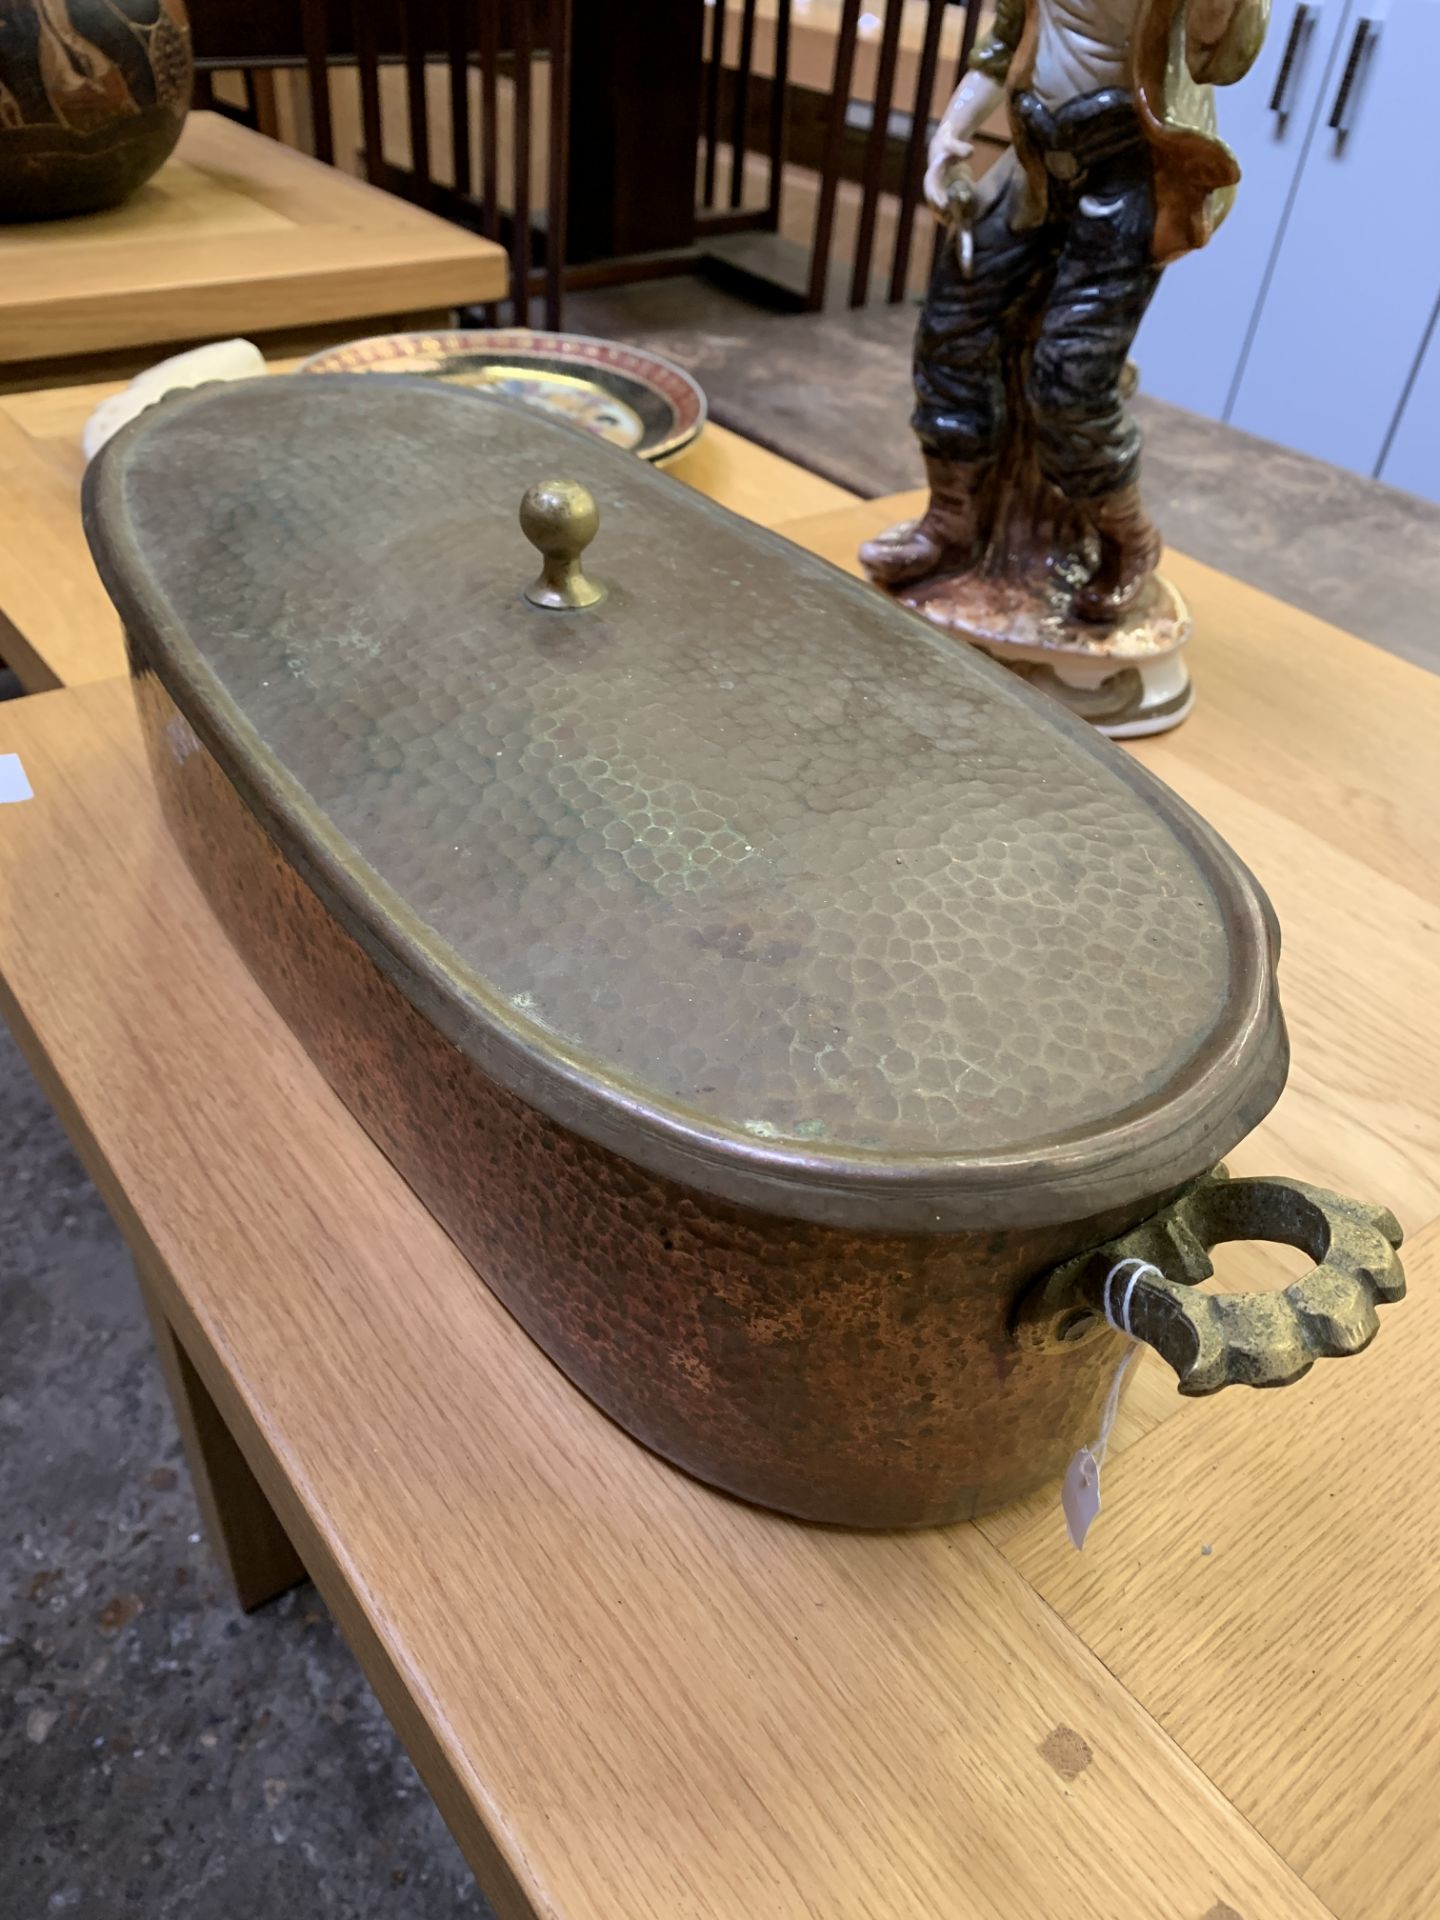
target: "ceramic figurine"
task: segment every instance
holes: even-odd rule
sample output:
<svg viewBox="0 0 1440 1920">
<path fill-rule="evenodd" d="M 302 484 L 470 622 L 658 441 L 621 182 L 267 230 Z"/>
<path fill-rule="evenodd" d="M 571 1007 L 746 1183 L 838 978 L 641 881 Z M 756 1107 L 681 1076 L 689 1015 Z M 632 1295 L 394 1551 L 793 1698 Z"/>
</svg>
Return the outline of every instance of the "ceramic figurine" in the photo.
<svg viewBox="0 0 1440 1920">
<path fill-rule="evenodd" d="M 1112 735 L 1151 733 L 1179 723 L 1191 705 L 1190 680 L 1181 655 L 1190 620 L 1178 593 L 1154 572 L 1162 546 L 1138 487 L 1141 434 L 1126 406 L 1129 349 L 1165 264 L 1207 241 L 1228 206 L 1240 169 L 1216 133 L 1212 86 L 1241 79 L 1263 42 L 1269 0 L 1000 0 L 992 31 L 980 44 L 931 141 L 925 195 L 954 233 L 938 256 L 916 338 L 914 423 L 925 458 L 931 496 L 924 515 L 865 544 L 860 555 L 869 576 L 931 619 L 1032 676 Z M 966 171 L 977 130 L 1004 97 L 1014 146 L 976 183 Z"/>
<path fill-rule="evenodd" d="M 44 219 L 98 210 L 120 203 L 154 173 L 176 146 L 189 105 L 193 70 L 189 27 L 182 0 L 0 0 L 0 220 Z"/>
</svg>

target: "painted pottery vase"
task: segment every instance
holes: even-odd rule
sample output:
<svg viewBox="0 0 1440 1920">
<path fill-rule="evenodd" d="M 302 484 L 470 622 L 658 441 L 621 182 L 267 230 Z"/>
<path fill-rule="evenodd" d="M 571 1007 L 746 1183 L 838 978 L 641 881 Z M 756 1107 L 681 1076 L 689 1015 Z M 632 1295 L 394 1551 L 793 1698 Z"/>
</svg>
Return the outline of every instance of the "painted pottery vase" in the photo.
<svg viewBox="0 0 1440 1920">
<path fill-rule="evenodd" d="M 133 193 L 155 172 L 176 146 L 190 101 L 193 70 L 190 30 L 182 0 L 7 0 L 0 8 L 0 221 L 39 220 L 83 213 L 116 205 Z"/>
</svg>

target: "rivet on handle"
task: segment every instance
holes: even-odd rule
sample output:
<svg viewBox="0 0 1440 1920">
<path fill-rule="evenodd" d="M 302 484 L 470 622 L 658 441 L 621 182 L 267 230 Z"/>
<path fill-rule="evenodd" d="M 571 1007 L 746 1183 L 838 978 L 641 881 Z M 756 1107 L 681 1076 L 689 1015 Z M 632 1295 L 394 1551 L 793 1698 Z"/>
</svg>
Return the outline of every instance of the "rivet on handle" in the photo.
<svg viewBox="0 0 1440 1920">
<path fill-rule="evenodd" d="M 605 589 L 586 578 L 581 569 L 580 556 L 598 531 L 599 515 L 594 497 L 578 482 L 553 478 L 529 487 L 521 501 L 519 518 L 523 533 L 541 554 L 543 563 L 539 577 L 524 589 L 524 598 L 534 606 L 557 611 L 590 608 L 605 598 Z"/>
</svg>

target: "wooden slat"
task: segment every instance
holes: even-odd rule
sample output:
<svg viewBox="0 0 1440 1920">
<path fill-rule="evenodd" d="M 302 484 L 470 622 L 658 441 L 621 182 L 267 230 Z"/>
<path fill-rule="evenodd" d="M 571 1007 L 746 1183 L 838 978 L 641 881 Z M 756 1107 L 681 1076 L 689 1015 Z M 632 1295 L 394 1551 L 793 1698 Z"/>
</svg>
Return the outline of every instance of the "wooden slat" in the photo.
<svg viewBox="0 0 1440 1920">
<path fill-rule="evenodd" d="M 482 231 L 488 238 L 498 241 L 501 235 L 499 167 L 499 65 L 500 59 L 499 0 L 477 0 L 479 8 L 479 58 L 481 85 L 481 165 Z M 486 325 L 495 326 L 499 315 L 498 306 L 492 302 L 485 307 Z"/>
<path fill-rule="evenodd" d="M 779 231 L 787 139 L 789 71 L 792 18 L 792 0 L 777 0 L 774 34 L 774 51 L 769 138 L 767 209 L 770 230 Z"/>
<path fill-rule="evenodd" d="M 719 137 L 720 90 L 725 52 L 726 0 L 714 0 L 714 4 L 707 9 L 709 20 L 709 50 L 705 78 L 703 202 L 706 208 L 715 207 Z"/>
<path fill-rule="evenodd" d="M 499 12 L 496 0 L 480 0 L 480 31 L 482 180 L 483 230 L 487 237 L 498 240 L 500 233 L 499 134 Z"/>
<path fill-rule="evenodd" d="M 457 193 L 467 197 L 472 191 L 472 165 L 470 135 L 469 64 L 472 38 L 471 25 L 475 9 L 474 0 L 448 0 L 447 14 L 449 103 L 450 107 L 452 184 Z"/>
<path fill-rule="evenodd" d="M 400 41 L 406 76 L 407 115 L 412 179 L 412 196 L 421 206 L 430 207 L 434 199 L 434 186 L 431 169 L 429 115 L 426 82 L 426 44 L 420 21 L 410 0 L 399 0 L 398 12 Z"/>
<path fill-rule="evenodd" d="M 274 73 L 267 69 L 258 69 L 245 75 L 247 100 L 251 106 L 254 129 L 268 139 L 279 139 L 279 116 Z"/>
<path fill-rule="evenodd" d="M 872 107 L 872 123 L 867 143 L 862 180 L 862 201 L 849 300 L 852 308 L 865 305 L 868 299 L 871 262 L 885 155 L 889 137 L 889 121 L 905 0 L 887 0 Z"/>
<path fill-rule="evenodd" d="M 243 105 L 240 110 L 244 122 L 253 130 L 258 130 L 258 108 L 253 71 L 247 68 L 240 72 L 240 82 L 243 98 Z"/>
<path fill-rule="evenodd" d="M 571 60 L 573 0 L 549 0 L 548 16 L 550 79 L 548 118 L 546 276 L 546 328 L 560 329 L 567 246 L 567 221 L 570 151 L 569 135 L 572 74 Z"/>
<path fill-rule="evenodd" d="M 332 113 L 329 88 L 327 0 L 302 0 L 302 25 L 313 147 L 316 158 L 329 165 L 335 158 Z"/>
<path fill-rule="evenodd" d="M 738 63 L 734 86 L 731 142 L 730 205 L 732 209 L 740 209 L 744 196 L 744 179 L 747 150 L 751 73 L 754 51 L 757 0 L 743 0 Z"/>
<path fill-rule="evenodd" d="M 379 184 L 384 178 L 384 162 L 378 58 L 377 0 L 352 0 L 351 10 L 362 106 L 362 119 L 366 174 L 371 184 Z"/>
<path fill-rule="evenodd" d="M 929 142 L 929 108 L 938 67 L 940 43 L 947 10 L 947 0 L 930 0 L 912 108 L 912 124 L 905 157 L 888 295 L 891 304 L 898 304 L 906 297 L 916 212 L 921 205 Z"/>
<path fill-rule="evenodd" d="M 515 323 L 529 325 L 529 293 L 532 252 L 531 201 L 532 131 L 532 15 L 530 4 L 520 4 L 511 9 L 514 88 L 513 149 L 513 214 L 512 265 Z"/>
<path fill-rule="evenodd" d="M 830 119 L 827 133 L 815 227 L 807 299 L 809 310 L 823 309 L 829 270 L 829 259 L 847 111 L 853 72 L 861 0 L 843 0 L 832 77 Z"/>
</svg>

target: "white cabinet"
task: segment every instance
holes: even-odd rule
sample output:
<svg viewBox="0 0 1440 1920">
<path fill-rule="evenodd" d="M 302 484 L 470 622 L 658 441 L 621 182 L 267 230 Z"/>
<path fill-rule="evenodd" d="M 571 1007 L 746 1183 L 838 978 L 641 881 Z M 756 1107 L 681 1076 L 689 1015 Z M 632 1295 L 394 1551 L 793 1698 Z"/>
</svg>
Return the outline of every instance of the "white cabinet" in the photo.
<svg viewBox="0 0 1440 1920">
<path fill-rule="evenodd" d="M 1167 268 L 1138 337 L 1135 355 L 1146 392 L 1214 418 L 1224 418 L 1296 177 L 1342 43 L 1345 0 L 1280 0 L 1263 49 L 1252 71 L 1234 87 L 1216 91 L 1221 134 L 1238 156 L 1244 175 L 1230 212 L 1210 244 Z"/>
<path fill-rule="evenodd" d="M 1440 498 L 1435 453 L 1407 452 L 1435 439 L 1434 396 L 1440 368 L 1419 368 L 1440 291 L 1440 0 L 1329 0 L 1298 6 L 1278 9 L 1260 61 L 1244 82 L 1217 95 L 1222 134 L 1237 151 L 1243 172 L 1235 209 L 1209 246 L 1168 269 L 1134 350 L 1145 391 L 1310 454 Z"/>
<path fill-rule="evenodd" d="M 1440 105 L 1440 0 L 1395 0 L 1384 10 L 1372 0 L 1351 0 L 1344 33 L 1345 50 L 1312 134 L 1228 415 L 1235 426 L 1361 472 L 1375 473 L 1417 361 L 1440 288 L 1440 177 L 1434 120 Z"/>
<path fill-rule="evenodd" d="M 1388 483 L 1440 503 L 1440 302 L 1432 318 L 1427 342 L 1381 462 L 1379 476 Z"/>
</svg>

